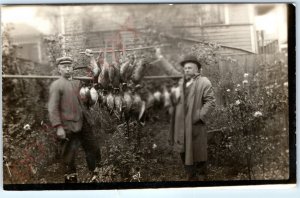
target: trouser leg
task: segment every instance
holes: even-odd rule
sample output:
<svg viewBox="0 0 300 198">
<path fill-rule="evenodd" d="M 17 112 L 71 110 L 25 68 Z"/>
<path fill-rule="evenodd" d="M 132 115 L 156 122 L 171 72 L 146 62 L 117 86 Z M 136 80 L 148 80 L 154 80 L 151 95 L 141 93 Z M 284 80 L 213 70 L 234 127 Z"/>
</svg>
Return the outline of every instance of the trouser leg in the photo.
<svg viewBox="0 0 300 198">
<path fill-rule="evenodd" d="M 83 129 L 81 133 L 81 141 L 83 148 L 85 152 L 87 164 L 90 171 L 94 171 L 97 166 L 100 162 L 101 161 L 101 157 L 99 145 L 95 135 L 91 127 L 86 123 L 84 123 Z"/>
<path fill-rule="evenodd" d="M 197 174 L 196 169 L 194 165 L 185 165 L 185 153 L 180 153 L 180 155 L 182 162 L 184 166 L 185 174 L 186 172 L 187 178 L 185 178 L 189 181 L 193 181 L 197 180 Z"/>
<path fill-rule="evenodd" d="M 197 162 L 195 165 L 196 172 L 199 174 L 199 179 L 202 180 L 206 180 L 207 178 L 207 162 L 205 161 L 201 161 L 203 162 Z"/>
<path fill-rule="evenodd" d="M 63 146 L 62 155 L 62 159 L 64 167 L 65 177 L 65 181 L 66 183 L 70 183 L 77 182 L 76 168 L 75 161 L 75 157 L 79 147 L 80 143 L 77 134 L 68 134 L 67 137 L 67 139 L 62 141 L 62 148 Z"/>
</svg>

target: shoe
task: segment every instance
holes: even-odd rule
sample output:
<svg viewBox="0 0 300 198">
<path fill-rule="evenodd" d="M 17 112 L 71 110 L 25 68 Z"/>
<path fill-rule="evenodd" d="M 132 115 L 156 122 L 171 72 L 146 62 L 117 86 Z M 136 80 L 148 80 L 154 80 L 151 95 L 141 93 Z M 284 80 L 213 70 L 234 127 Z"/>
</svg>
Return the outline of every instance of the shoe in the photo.
<svg viewBox="0 0 300 198">
<path fill-rule="evenodd" d="M 199 181 L 198 177 L 196 176 L 187 176 L 187 181 Z"/>
<path fill-rule="evenodd" d="M 82 180 L 82 183 L 99 183 L 98 172 L 94 171 L 92 171 L 88 173 L 86 177 Z"/>
<path fill-rule="evenodd" d="M 93 172 L 89 175 L 91 175 L 89 181 L 89 183 L 98 183 L 99 182 L 98 178 L 98 174 L 95 172 Z"/>
<path fill-rule="evenodd" d="M 200 174 L 198 177 L 198 181 L 207 181 L 207 177 L 206 174 Z"/>
</svg>

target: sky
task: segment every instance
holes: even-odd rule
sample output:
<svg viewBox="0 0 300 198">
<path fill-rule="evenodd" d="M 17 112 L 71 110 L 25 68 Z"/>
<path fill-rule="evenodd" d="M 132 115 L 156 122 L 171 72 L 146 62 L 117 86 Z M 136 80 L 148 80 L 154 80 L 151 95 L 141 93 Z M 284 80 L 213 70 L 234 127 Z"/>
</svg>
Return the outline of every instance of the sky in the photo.
<svg viewBox="0 0 300 198">
<path fill-rule="evenodd" d="M 287 28 L 286 7 L 284 4 L 278 5 L 268 13 L 264 15 L 258 16 L 255 17 L 255 25 L 257 30 L 264 30 L 266 34 L 267 39 L 273 39 L 278 38 L 280 43 L 281 43 L 287 40 Z M 50 21 L 45 18 L 36 15 L 39 8 L 32 6 L 17 6 L 15 7 L 2 7 L 2 22 L 6 23 L 10 22 L 13 23 L 25 23 L 30 25 L 34 27 L 43 33 L 47 34 L 51 33 L 51 25 Z"/>
<path fill-rule="evenodd" d="M 51 27 L 50 22 L 46 19 L 41 17 L 37 17 L 36 14 L 38 10 L 36 7 L 32 6 L 17 6 L 15 7 L 2 7 L 1 14 L 1 19 L 3 23 L 25 23 L 30 25 L 34 27 L 38 30 L 43 33 L 48 34 L 51 32 Z"/>
<path fill-rule="evenodd" d="M 255 17 L 255 21 L 256 29 L 259 30 L 264 30 L 266 34 L 266 39 L 273 39 L 278 38 L 280 43 L 287 41 L 287 16 L 286 18 L 287 9 L 286 5 L 282 4 L 281 5 L 277 5 L 273 10 L 264 15 L 258 16 Z"/>
</svg>

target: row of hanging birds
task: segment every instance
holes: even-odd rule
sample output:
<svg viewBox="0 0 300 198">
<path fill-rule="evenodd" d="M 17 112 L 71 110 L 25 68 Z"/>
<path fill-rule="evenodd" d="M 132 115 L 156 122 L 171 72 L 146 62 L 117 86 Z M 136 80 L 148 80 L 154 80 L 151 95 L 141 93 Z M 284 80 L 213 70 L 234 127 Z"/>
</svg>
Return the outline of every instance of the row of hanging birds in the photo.
<svg viewBox="0 0 300 198">
<path fill-rule="evenodd" d="M 118 53 L 118 57 L 116 56 L 116 52 L 113 44 L 112 46 L 111 57 L 111 63 L 108 62 L 107 53 L 107 47 L 105 43 L 104 51 L 101 49 L 97 58 L 94 57 L 92 50 L 86 49 L 85 53 L 89 58 L 88 75 L 93 77 L 95 83 L 96 83 L 103 89 L 107 90 L 116 88 L 120 88 L 125 84 L 130 87 L 140 84 L 141 81 L 145 74 L 148 67 L 154 66 L 156 61 L 153 61 L 153 56 L 153 52 L 149 51 L 146 51 L 142 53 L 138 53 L 135 51 L 130 54 L 126 54 L 125 45 L 122 52 Z M 167 74 L 174 74 L 178 75 L 181 73 L 169 64 L 161 64 L 159 69 L 163 71 Z M 160 50 L 159 48 L 155 50 Z"/>
<path fill-rule="evenodd" d="M 173 87 L 171 88 L 163 87 L 162 91 L 151 92 L 149 91 L 145 94 L 141 94 L 141 87 L 140 83 L 145 73 L 147 66 L 149 66 L 149 62 L 145 55 L 141 55 L 138 57 L 136 53 L 126 54 L 124 47 L 117 60 L 114 46 L 112 46 L 112 50 L 111 63 L 108 63 L 107 54 L 107 47 L 105 42 L 105 49 L 99 53 L 98 57 L 94 58 L 92 50 L 86 49 L 85 54 L 90 58 L 88 68 L 89 75 L 92 75 L 94 79 L 94 84 L 89 86 L 82 87 L 80 91 L 80 95 L 83 101 L 85 101 L 88 106 L 96 105 L 98 103 L 101 107 L 105 107 L 110 113 L 116 113 L 120 119 L 124 118 L 127 122 L 132 117 L 140 121 L 146 110 L 155 107 L 161 107 L 163 106 L 167 108 L 175 104 L 179 101 L 180 95 L 179 87 Z M 167 72 L 175 69 L 173 68 L 163 68 Z"/>
<path fill-rule="evenodd" d="M 145 56 L 138 57 L 135 53 L 125 55 L 125 49 L 120 54 L 119 58 L 117 60 L 116 53 L 113 46 L 112 49 L 111 63 L 108 62 L 107 55 L 107 51 L 105 46 L 105 50 L 100 52 L 97 58 L 93 57 L 92 50 L 86 49 L 85 53 L 90 59 L 88 67 L 89 75 L 94 77 L 94 82 L 99 84 L 101 88 L 106 90 L 110 89 L 119 88 L 123 84 L 139 84 L 144 75 L 147 66 L 149 62 Z"/>
<path fill-rule="evenodd" d="M 98 89 L 92 86 L 85 86 L 80 89 L 80 96 L 82 100 L 91 105 L 97 105 L 97 104 L 101 107 L 106 108 L 111 114 L 116 113 L 120 119 L 124 118 L 127 122 L 131 117 L 137 120 L 141 120 L 146 111 L 152 108 L 159 107 L 157 108 L 163 107 L 167 109 L 172 106 L 176 105 L 179 101 L 180 97 L 180 91 L 179 87 L 175 87 L 167 88 L 165 85 L 161 91 L 157 91 L 153 92 L 148 91 L 145 93 L 141 93 L 141 86 L 136 86 L 135 88 L 131 89 L 124 84 L 121 89 L 117 88 L 107 91 L 108 90 Z"/>
</svg>

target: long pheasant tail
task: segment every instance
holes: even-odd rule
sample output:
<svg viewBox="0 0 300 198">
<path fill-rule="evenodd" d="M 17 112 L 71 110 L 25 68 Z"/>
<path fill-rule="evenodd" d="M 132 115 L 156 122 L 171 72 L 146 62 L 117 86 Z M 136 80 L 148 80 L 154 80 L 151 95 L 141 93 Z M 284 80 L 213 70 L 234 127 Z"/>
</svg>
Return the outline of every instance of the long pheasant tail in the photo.
<svg viewBox="0 0 300 198">
<path fill-rule="evenodd" d="M 126 47 L 126 44 L 124 40 L 122 42 L 122 47 L 123 57 L 126 57 L 126 49 L 125 51 Z"/>
<path fill-rule="evenodd" d="M 105 43 L 104 56 L 104 60 L 106 60 L 107 56 L 107 41 L 105 39 Z"/>
<path fill-rule="evenodd" d="M 127 118 L 126 122 L 127 130 L 127 136 L 129 139 L 130 134 L 129 136 L 130 131 L 129 126 L 129 120 Z"/>
<path fill-rule="evenodd" d="M 97 65 L 98 65 L 100 69 L 100 71 L 101 73 L 103 62 L 104 64 L 103 57 L 104 59 L 103 55 L 103 51 L 101 48 L 99 51 L 99 54 L 97 58 Z"/>
<path fill-rule="evenodd" d="M 115 64 L 116 63 L 116 59 L 115 48 L 115 44 L 113 40 L 112 42 L 112 63 Z"/>
<path fill-rule="evenodd" d="M 138 120 L 142 120 L 141 119 L 143 116 L 145 112 L 146 106 L 146 102 L 144 101 L 142 101 L 141 109 L 140 110 Z"/>
</svg>

